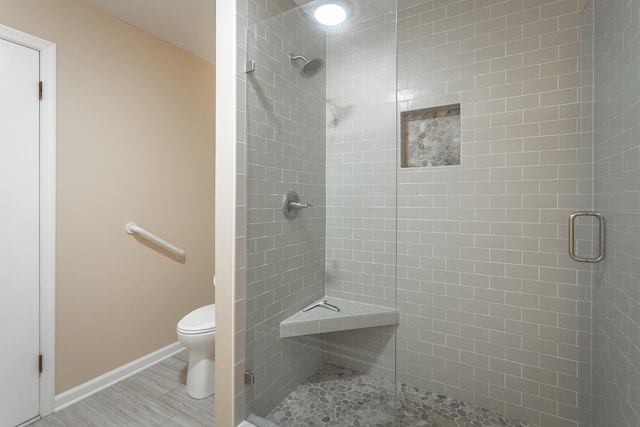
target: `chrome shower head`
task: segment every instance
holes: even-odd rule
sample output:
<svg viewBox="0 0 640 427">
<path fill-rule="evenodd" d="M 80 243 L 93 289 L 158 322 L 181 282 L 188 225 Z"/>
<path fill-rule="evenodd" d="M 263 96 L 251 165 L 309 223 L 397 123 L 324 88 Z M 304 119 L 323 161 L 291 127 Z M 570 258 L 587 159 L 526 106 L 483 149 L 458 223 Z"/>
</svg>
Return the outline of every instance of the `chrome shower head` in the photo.
<svg viewBox="0 0 640 427">
<path fill-rule="evenodd" d="M 305 63 L 301 71 L 301 76 L 307 78 L 313 77 L 317 74 L 322 70 L 324 66 L 324 62 L 321 58 L 317 58 L 310 60 L 304 56 L 300 55 L 296 55 L 292 53 L 289 57 L 291 62 L 295 61 L 299 59 L 303 60 Z"/>
</svg>

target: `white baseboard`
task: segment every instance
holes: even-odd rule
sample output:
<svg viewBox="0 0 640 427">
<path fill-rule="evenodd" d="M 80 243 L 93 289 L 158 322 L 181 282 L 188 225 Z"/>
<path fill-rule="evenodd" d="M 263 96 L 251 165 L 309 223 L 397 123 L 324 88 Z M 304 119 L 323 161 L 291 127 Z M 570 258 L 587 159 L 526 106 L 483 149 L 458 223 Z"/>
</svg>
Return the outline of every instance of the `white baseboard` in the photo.
<svg viewBox="0 0 640 427">
<path fill-rule="evenodd" d="M 56 411 L 63 409 L 112 385 L 141 371 L 186 349 L 180 342 L 176 342 L 165 347 L 131 362 L 95 378 L 87 382 L 55 396 L 54 406 Z"/>
</svg>

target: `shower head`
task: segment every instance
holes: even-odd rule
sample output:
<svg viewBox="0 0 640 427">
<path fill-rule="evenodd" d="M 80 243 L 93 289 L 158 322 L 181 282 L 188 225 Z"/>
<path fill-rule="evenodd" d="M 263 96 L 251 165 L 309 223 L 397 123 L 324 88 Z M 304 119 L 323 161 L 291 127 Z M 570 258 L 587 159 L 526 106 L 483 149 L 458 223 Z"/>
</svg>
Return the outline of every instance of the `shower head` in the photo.
<svg viewBox="0 0 640 427">
<path fill-rule="evenodd" d="M 322 70 L 324 66 L 324 62 L 321 58 L 317 58 L 310 60 L 304 56 L 300 55 L 296 55 L 292 53 L 289 57 L 291 62 L 295 61 L 299 59 L 303 60 L 305 63 L 302 68 L 301 72 L 301 76 L 307 78 L 313 77 L 317 74 Z"/>
</svg>

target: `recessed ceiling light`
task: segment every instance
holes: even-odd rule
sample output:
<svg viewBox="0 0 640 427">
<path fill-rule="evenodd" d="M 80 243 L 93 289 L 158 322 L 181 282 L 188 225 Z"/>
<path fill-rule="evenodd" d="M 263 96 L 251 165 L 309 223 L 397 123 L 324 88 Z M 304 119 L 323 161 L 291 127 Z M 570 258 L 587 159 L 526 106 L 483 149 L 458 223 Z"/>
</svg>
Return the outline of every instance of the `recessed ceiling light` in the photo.
<svg viewBox="0 0 640 427">
<path fill-rule="evenodd" d="M 337 25 L 343 22 L 346 18 L 346 13 L 345 9 L 341 6 L 336 4 L 331 3 L 327 3 L 316 8 L 314 12 L 314 18 L 320 23 L 324 25 L 331 26 Z"/>
</svg>

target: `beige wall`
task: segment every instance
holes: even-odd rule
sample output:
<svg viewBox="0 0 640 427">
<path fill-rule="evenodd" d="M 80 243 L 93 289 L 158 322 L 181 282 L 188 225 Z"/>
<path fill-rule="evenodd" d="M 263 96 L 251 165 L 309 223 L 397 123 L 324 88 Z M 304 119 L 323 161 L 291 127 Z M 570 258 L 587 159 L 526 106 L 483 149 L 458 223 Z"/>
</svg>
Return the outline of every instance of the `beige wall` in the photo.
<svg viewBox="0 0 640 427">
<path fill-rule="evenodd" d="M 57 43 L 57 151 L 56 393 L 62 392 L 176 341 L 175 323 L 187 312 L 201 305 L 213 302 L 214 218 L 214 66 L 93 8 L 79 0 L 0 0 L 0 23 Z M 124 233 L 124 224 L 133 221 L 186 250 L 187 260 L 179 263 L 173 256 Z"/>
</svg>

